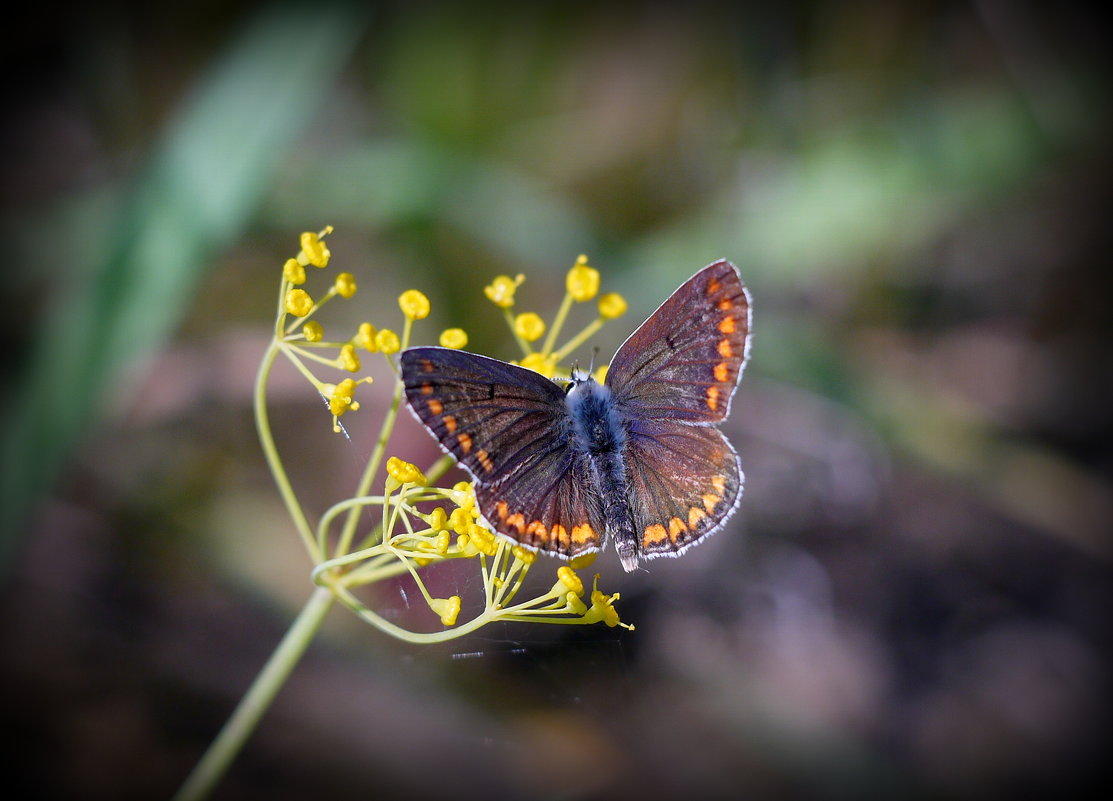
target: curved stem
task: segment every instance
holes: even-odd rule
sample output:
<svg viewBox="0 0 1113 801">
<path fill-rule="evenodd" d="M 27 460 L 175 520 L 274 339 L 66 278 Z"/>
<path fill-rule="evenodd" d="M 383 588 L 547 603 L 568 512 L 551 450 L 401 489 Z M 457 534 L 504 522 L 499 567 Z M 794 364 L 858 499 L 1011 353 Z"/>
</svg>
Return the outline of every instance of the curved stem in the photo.
<svg viewBox="0 0 1113 801">
<path fill-rule="evenodd" d="M 323 557 L 317 547 L 312 529 L 296 497 L 278 453 L 270 426 L 266 405 L 266 383 L 281 346 L 277 341 L 272 341 L 260 364 L 254 391 L 254 409 L 257 429 L 263 451 L 277 486 L 293 521 L 313 562 L 319 562 Z"/>
<path fill-rule="evenodd" d="M 269 707 L 318 630 L 334 599 L 327 589 L 318 588 L 310 598 L 213 742 L 175 796 L 173 801 L 199 801 L 206 798 L 223 776 Z"/>
</svg>

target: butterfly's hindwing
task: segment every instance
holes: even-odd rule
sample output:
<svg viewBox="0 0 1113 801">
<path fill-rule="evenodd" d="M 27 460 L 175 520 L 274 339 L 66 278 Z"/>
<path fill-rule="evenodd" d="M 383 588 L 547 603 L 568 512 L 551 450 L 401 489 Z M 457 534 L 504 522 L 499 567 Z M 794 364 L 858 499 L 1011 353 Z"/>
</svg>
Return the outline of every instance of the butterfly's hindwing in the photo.
<svg viewBox="0 0 1113 801">
<path fill-rule="evenodd" d="M 641 556 L 649 558 L 666 555 L 675 556 L 702 538 L 718 530 L 737 507 L 741 498 L 743 477 L 736 452 L 722 433 L 715 428 L 679 424 L 669 421 L 638 421 L 631 431 L 627 452 L 630 503 Z"/>
<path fill-rule="evenodd" d="M 686 282 L 622 345 L 609 366 L 606 381 L 632 416 L 647 418 L 667 418 L 695 424 L 719 423 L 728 415 L 731 399 L 748 356 L 750 321 L 750 299 L 735 267 L 727 261 L 718 261 L 706 267 Z"/>
<path fill-rule="evenodd" d="M 476 496 L 485 519 L 494 530 L 529 547 L 557 554 L 566 558 L 601 549 L 603 542 L 604 525 L 598 497 L 592 490 L 589 464 L 563 443 L 548 452 L 529 459 L 514 473 L 511 479 L 496 485 L 476 484 Z"/>
<path fill-rule="evenodd" d="M 423 347 L 408 349 L 401 356 L 401 371 L 407 401 L 417 416 L 447 450 L 480 482 L 496 483 L 505 479 L 530 458 L 548 449 L 564 412 L 563 391 L 538 373 L 497 360 L 447 348 Z"/>
</svg>

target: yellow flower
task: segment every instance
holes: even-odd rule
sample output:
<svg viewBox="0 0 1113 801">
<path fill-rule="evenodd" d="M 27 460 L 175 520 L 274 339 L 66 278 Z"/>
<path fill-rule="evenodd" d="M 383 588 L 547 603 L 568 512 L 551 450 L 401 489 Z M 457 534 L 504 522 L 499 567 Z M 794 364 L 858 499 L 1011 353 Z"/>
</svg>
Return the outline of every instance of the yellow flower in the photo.
<svg viewBox="0 0 1113 801">
<path fill-rule="evenodd" d="M 530 550 L 520 545 L 515 545 L 512 549 L 513 556 L 524 564 L 529 565 L 533 564 L 537 558 L 536 552 Z"/>
<path fill-rule="evenodd" d="M 543 375 L 548 378 L 551 378 L 555 372 L 555 364 L 550 356 L 540 353 L 532 353 L 523 358 L 519 363 L 520 366 L 533 370 Z"/>
<path fill-rule="evenodd" d="M 305 255 L 309 263 L 319 268 L 325 267 L 329 262 L 331 254 L 324 242 L 317 233 L 310 232 L 306 232 L 301 235 L 300 243 L 302 251 Z M 326 229 L 326 233 L 331 231 L 331 226 Z"/>
<path fill-rule="evenodd" d="M 617 593 L 608 596 L 597 589 L 599 574 L 595 574 L 591 599 L 592 605 L 585 614 L 583 618 L 586 623 L 603 622 L 609 627 L 622 626 L 632 631 L 635 627 L 621 622 L 617 611 L 613 605 L 621 596 Z"/>
<path fill-rule="evenodd" d="M 323 327 L 318 321 L 310 320 L 303 327 L 303 333 L 307 342 L 318 342 L 322 340 L 324 336 Z"/>
<path fill-rule="evenodd" d="M 588 567 L 595 562 L 597 556 L 597 552 L 589 552 L 572 558 L 569 562 L 569 566 L 574 569 L 582 569 Z"/>
<path fill-rule="evenodd" d="M 339 356 L 340 367 L 349 372 L 358 372 L 360 368 L 360 362 L 355 350 L 355 346 L 349 343 L 342 346 Z"/>
<path fill-rule="evenodd" d="M 288 312 L 299 317 L 304 317 L 312 310 L 314 303 L 312 298 L 306 291 L 299 288 L 289 290 L 285 299 L 285 307 Z"/>
<path fill-rule="evenodd" d="M 627 304 L 624 298 L 619 293 L 611 292 L 601 296 L 598 302 L 599 315 L 605 319 L 614 319 L 623 315 L 627 309 Z"/>
<path fill-rule="evenodd" d="M 290 258 L 285 262 L 283 270 L 284 278 L 292 284 L 296 286 L 304 283 L 306 279 L 306 275 L 304 267 L 295 258 Z"/>
<path fill-rule="evenodd" d="M 566 287 L 569 294 L 576 302 L 583 302 L 593 299 L 598 291 L 600 280 L 599 272 L 588 265 L 587 255 L 580 255 L 575 265 L 568 273 L 566 279 Z"/>
<path fill-rule="evenodd" d="M 354 395 L 358 382 L 352 379 L 344 379 L 336 385 L 325 385 L 324 389 L 329 401 L 330 412 L 337 417 L 341 416 L 348 410 L 358 410 L 360 404 L 354 400 Z"/>
<path fill-rule="evenodd" d="M 427 297 L 420 291 L 411 289 L 403 292 L 399 299 L 399 305 L 404 314 L 411 320 L 417 320 L 426 318 L 430 312 L 430 303 Z"/>
<path fill-rule="evenodd" d="M 525 279 L 524 275 L 520 274 L 513 279 L 504 275 L 496 276 L 492 283 L 484 288 L 485 294 L 490 301 L 501 308 L 509 308 L 514 305 L 514 300 L 516 289 Z"/>
<path fill-rule="evenodd" d="M 337 275 L 334 284 L 337 294 L 345 298 L 351 298 L 356 292 L 358 287 L 354 277 L 351 273 L 343 272 Z"/>
<path fill-rule="evenodd" d="M 430 513 L 427 522 L 432 530 L 438 531 L 446 528 L 448 518 L 444 508 L 438 506 Z"/>
<path fill-rule="evenodd" d="M 375 336 L 375 341 L 378 347 L 383 353 L 388 355 L 396 353 L 400 350 L 401 344 L 398 335 L 390 329 L 381 329 Z"/>
<path fill-rule="evenodd" d="M 432 611 L 439 616 L 443 625 L 448 626 L 454 625 L 461 610 L 462 603 L 460 596 L 453 596 L 447 599 L 431 599 L 429 602 Z"/>
<path fill-rule="evenodd" d="M 514 321 L 514 330 L 517 335 L 528 342 L 533 342 L 541 338 L 544 334 L 547 326 L 540 316 L 532 312 L 528 312 L 517 315 Z"/>
<path fill-rule="evenodd" d="M 379 346 L 376 340 L 376 330 L 374 326 L 368 322 L 360 323 L 355 340 L 356 344 L 368 351 L 373 352 L 378 350 Z"/>
<path fill-rule="evenodd" d="M 571 592 L 578 596 L 583 594 L 584 588 L 582 581 L 570 566 L 564 565 L 557 569 L 558 582 L 554 587 L 554 591 L 563 592 Z"/>
<path fill-rule="evenodd" d="M 442 332 L 439 339 L 439 343 L 443 347 L 457 349 L 463 348 L 467 345 L 468 339 L 466 332 L 460 328 L 449 328 Z"/>
<path fill-rule="evenodd" d="M 423 485 L 427 483 L 426 478 L 420 469 L 411 463 L 407 462 L 396 457 L 390 457 L 387 462 L 386 468 L 388 475 L 396 480 L 399 484 L 408 483 Z"/>
</svg>

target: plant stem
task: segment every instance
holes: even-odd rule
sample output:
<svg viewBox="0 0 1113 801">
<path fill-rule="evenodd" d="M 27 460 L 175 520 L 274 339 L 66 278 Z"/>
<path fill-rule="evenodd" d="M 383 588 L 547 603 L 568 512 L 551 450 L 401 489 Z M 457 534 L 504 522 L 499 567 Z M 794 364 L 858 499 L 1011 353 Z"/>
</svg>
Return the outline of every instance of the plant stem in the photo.
<svg viewBox="0 0 1113 801">
<path fill-rule="evenodd" d="M 296 497 L 277 451 L 270 427 L 266 406 L 266 383 L 275 360 L 280 350 L 280 343 L 272 342 L 261 362 L 254 390 L 254 409 L 257 429 L 265 456 L 281 495 L 313 562 L 320 562 L 324 555 L 318 550 L 312 529 Z"/>
<path fill-rule="evenodd" d="M 310 598 L 227 722 L 175 796 L 173 801 L 199 801 L 207 797 L 226 772 L 230 764 L 240 751 L 314 637 L 334 599 L 327 589 L 318 588 Z"/>
</svg>

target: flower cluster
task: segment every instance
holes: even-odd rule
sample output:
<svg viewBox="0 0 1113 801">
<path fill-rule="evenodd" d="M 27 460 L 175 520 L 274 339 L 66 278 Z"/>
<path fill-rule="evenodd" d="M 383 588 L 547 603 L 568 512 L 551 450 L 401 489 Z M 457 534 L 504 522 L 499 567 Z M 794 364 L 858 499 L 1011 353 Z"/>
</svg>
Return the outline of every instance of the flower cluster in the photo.
<svg viewBox="0 0 1113 801">
<path fill-rule="evenodd" d="M 368 623 L 409 641 L 430 642 L 458 636 L 495 621 L 622 625 L 614 605 L 619 594 L 606 595 L 597 589 L 598 574 L 589 594 L 576 571 L 589 565 L 595 555 L 561 566 L 550 590 L 521 601 L 524 580 L 538 555 L 495 534 L 483 525 L 472 486 L 464 481 L 448 488 L 435 484 L 452 466 L 451 457 L 444 457 L 424 471 L 393 455 L 385 460 L 386 477 L 381 494 L 372 494 L 372 484 L 386 456 L 403 393 L 394 355 L 409 346 L 415 322 L 430 316 L 430 299 L 416 288 L 404 292 L 397 301 L 403 318 L 400 331 L 363 322 L 349 339 L 327 339 L 318 312 L 334 298 L 351 299 L 359 289 L 352 274 L 340 272 L 323 292 L 309 293 L 307 267 L 326 268 L 332 258 L 325 241 L 332 228 L 302 235 L 300 252 L 284 264 L 274 340 L 264 360 L 257 389 L 257 414 L 263 445 L 280 489 L 315 564 L 313 580 Z M 285 356 L 326 401 L 336 432 L 341 430 L 340 417 L 361 407 L 355 396 L 359 385 L 372 382 L 370 376 L 357 377 L 363 368 L 360 357 L 364 353 L 383 354 L 395 376 L 391 405 L 384 415 L 376 445 L 352 497 L 331 506 L 313 526 L 300 506 L 271 436 L 265 408 L 265 383 L 276 356 Z M 615 292 L 598 298 L 599 318 L 560 349 L 554 349 L 555 339 L 572 303 L 593 300 L 598 293 L 599 275 L 582 256 L 568 274 L 566 297 L 551 327 L 535 313 L 512 314 L 515 291 L 524 279 L 499 276 L 484 291 L 503 310 L 526 354 L 520 363 L 551 376 L 558 361 L 593 334 L 603 322 L 625 312 L 626 302 Z M 383 618 L 353 594 L 358 588 L 407 573 L 412 577 L 433 614 L 445 628 L 433 633 L 411 632 Z M 483 608 L 461 623 L 464 601 L 460 596 L 434 597 L 422 575 L 429 566 L 450 560 L 475 560 L 482 578 Z M 468 343 L 465 330 L 449 327 L 438 336 L 443 347 L 462 348 Z M 320 366 L 351 375 L 336 381 L 320 380 L 313 371 Z M 549 336 L 538 351 L 532 347 L 549 329 Z"/>
<path fill-rule="evenodd" d="M 541 316 L 533 312 L 513 313 L 517 288 L 525 281 L 525 276 L 520 274 L 514 279 L 504 275 L 497 276 L 484 290 L 488 299 L 502 310 L 510 329 L 523 352 L 523 358 L 517 363 L 551 378 L 557 374 L 558 367 L 568 355 L 592 336 L 608 321 L 623 315 L 627 308 L 626 301 L 620 294 L 613 292 L 598 296 L 600 285 L 600 273 L 589 265 L 587 255 L 580 255 L 566 276 L 566 293 L 551 325 L 547 325 Z M 593 300 L 597 298 L 598 316 L 562 346 L 555 346 L 560 332 L 573 305 Z M 607 368 L 601 365 L 596 372 L 596 380 L 602 381 Z M 545 337 L 539 348 L 534 345 Z"/>
</svg>

